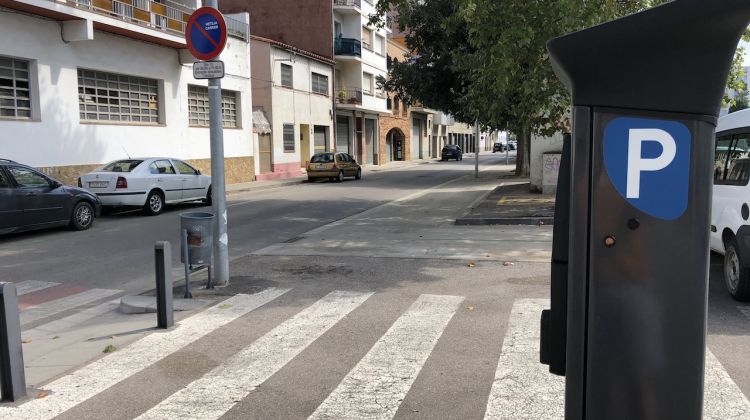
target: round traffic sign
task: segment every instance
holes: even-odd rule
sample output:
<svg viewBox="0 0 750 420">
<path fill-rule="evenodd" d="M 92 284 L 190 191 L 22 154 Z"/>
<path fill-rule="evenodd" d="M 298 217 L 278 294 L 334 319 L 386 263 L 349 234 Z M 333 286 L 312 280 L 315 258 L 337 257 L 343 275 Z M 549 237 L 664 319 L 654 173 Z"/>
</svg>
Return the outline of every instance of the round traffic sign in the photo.
<svg viewBox="0 0 750 420">
<path fill-rule="evenodd" d="M 221 53 L 225 46 L 227 37 L 227 33 L 226 24 L 222 15 L 218 10 L 210 7 L 201 7 L 191 15 L 186 24 L 185 35 L 187 46 L 192 55 L 200 60 L 206 61 L 214 59 Z"/>
</svg>

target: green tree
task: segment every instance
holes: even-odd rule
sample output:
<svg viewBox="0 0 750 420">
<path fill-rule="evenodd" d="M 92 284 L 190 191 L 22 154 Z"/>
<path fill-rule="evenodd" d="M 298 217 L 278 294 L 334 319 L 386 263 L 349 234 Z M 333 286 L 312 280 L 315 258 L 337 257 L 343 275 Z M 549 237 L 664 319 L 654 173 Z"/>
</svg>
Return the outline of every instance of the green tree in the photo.
<svg viewBox="0 0 750 420">
<path fill-rule="evenodd" d="M 553 0 L 547 1 L 509 0 L 381 0 L 377 4 L 378 14 L 372 17 L 373 23 L 389 10 L 397 11 L 399 28 L 409 28 L 405 42 L 416 58 L 394 64 L 389 81 L 380 80 L 386 87 L 408 102 L 419 102 L 429 107 L 453 114 L 459 121 L 472 122 L 476 119 L 487 129 L 508 129 L 518 135 L 518 156 L 516 172 L 526 176 L 529 172 L 529 147 L 532 134 L 548 135 L 557 131 L 569 129 L 569 94 L 553 73 L 545 44 L 551 38 L 664 3 L 666 0 L 638 1 L 601 0 L 596 2 L 582 2 L 578 0 Z M 727 86 L 738 87 L 741 59 L 739 52 Z"/>
</svg>

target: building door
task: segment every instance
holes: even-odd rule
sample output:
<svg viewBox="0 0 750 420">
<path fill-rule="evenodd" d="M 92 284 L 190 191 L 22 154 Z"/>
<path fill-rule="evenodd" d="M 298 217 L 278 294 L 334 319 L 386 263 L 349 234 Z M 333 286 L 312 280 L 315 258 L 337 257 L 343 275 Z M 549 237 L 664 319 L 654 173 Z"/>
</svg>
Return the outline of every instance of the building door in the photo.
<svg viewBox="0 0 750 420">
<path fill-rule="evenodd" d="M 421 120 L 413 119 L 413 124 L 411 142 L 411 160 L 421 159 L 421 147 L 422 139 Z"/>
<path fill-rule="evenodd" d="M 336 152 L 350 153 L 349 141 L 350 137 L 350 133 L 349 118 L 345 117 L 337 117 L 336 142 Z"/>
<path fill-rule="evenodd" d="M 310 126 L 306 124 L 300 124 L 300 166 L 304 168 L 309 160 L 311 156 L 310 131 Z"/>
<path fill-rule="evenodd" d="M 386 136 L 386 146 L 385 155 L 386 163 L 391 162 L 393 158 L 393 131 L 389 131 Z"/>
<path fill-rule="evenodd" d="M 271 173 L 272 155 L 272 146 L 271 134 L 259 134 L 259 158 L 260 174 Z"/>
<path fill-rule="evenodd" d="M 327 131 L 328 127 L 322 126 L 314 126 L 314 152 L 315 154 L 327 152 L 328 150 Z"/>
<path fill-rule="evenodd" d="M 401 138 L 394 138 L 393 145 L 394 143 L 394 160 L 399 161 L 403 161 L 404 159 L 404 140 Z"/>
<path fill-rule="evenodd" d="M 374 137 L 375 135 L 375 120 L 369 119 L 365 119 L 365 164 L 374 164 L 374 155 L 376 154 Z"/>
</svg>

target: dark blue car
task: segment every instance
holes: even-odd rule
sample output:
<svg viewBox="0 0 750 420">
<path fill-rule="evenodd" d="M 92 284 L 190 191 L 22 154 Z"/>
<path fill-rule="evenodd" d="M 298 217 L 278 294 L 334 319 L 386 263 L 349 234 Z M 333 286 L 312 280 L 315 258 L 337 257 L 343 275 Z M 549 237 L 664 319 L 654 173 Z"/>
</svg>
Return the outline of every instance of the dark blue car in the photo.
<svg viewBox="0 0 750 420">
<path fill-rule="evenodd" d="M 454 159 L 458 161 L 462 160 L 462 152 L 461 148 L 457 145 L 447 145 L 442 148 L 441 154 L 441 160 L 443 161 L 451 159 Z"/>
<path fill-rule="evenodd" d="M 69 226 L 75 230 L 84 230 L 90 228 L 101 211 L 101 202 L 94 194 L 82 188 L 67 186 L 28 166 L 4 159 L 0 159 L 0 234 L 60 226 Z"/>
</svg>

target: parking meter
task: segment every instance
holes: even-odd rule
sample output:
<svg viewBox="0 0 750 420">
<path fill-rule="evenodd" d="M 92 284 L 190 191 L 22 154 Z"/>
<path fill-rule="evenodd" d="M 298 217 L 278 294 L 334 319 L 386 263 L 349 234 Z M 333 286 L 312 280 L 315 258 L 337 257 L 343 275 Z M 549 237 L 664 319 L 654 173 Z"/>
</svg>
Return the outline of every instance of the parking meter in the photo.
<svg viewBox="0 0 750 420">
<path fill-rule="evenodd" d="M 702 413 L 714 131 L 729 70 L 741 34 L 750 21 L 750 0 L 678 0 L 646 11 L 549 41 L 548 48 L 555 72 L 572 93 L 573 134 L 563 156 L 557 202 L 570 200 L 557 208 L 553 249 L 551 310 L 542 314 L 541 358 L 553 373 L 566 375 L 566 419 L 701 419 Z"/>
</svg>

